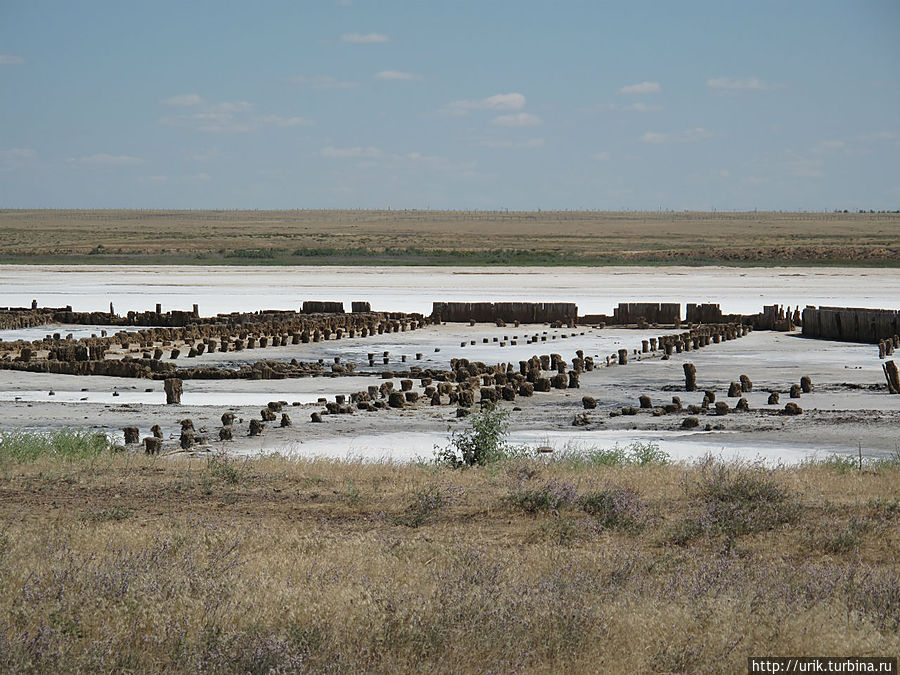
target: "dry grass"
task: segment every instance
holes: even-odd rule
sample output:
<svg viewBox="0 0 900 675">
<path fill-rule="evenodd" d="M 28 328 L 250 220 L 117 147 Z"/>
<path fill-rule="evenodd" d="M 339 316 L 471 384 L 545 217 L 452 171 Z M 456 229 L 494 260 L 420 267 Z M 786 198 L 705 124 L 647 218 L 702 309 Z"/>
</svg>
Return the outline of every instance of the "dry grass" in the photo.
<svg viewBox="0 0 900 675">
<path fill-rule="evenodd" d="M 75 460 L 48 457 L 0 465 L 0 669 L 6 672 L 386 672 L 407 671 L 464 672 L 740 672 L 750 654 L 827 654 L 894 655 L 900 651 L 900 468 L 888 466 L 858 474 L 814 466 L 772 471 L 733 465 L 577 466 L 563 461 L 513 460 L 469 470 L 317 460 L 154 459 L 141 456 L 107 454 Z M 553 495 L 549 508 L 525 508 L 517 496 L 529 491 Z"/>
<path fill-rule="evenodd" d="M 571 264 L 725 262 L 842 263 L 891 265 L 900 263 L 900 247 L 897 242 L 900 214 L 774 213 L 459 212 L 437 211 L 96 211 L 0 210 L 0 256 L 13 261 L 149 262 L 316 263 L 376 262 L 442 264 Z"/>
</svg>

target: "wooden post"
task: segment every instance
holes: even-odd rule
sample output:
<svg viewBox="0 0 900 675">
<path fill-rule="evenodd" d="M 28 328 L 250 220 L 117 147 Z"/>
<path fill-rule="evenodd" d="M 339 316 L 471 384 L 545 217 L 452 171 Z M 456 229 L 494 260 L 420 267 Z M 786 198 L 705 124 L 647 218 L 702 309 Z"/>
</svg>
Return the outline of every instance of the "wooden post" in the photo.
<svg viewBox="0 0 900 675">
<path fill-rule="evenodd" d="M 892 359 L 883 363 L 883 368 L 888 385 L 889 393 L 894 394 L 900 394 L 900 373 L 896 364 Z"/>
</svg>

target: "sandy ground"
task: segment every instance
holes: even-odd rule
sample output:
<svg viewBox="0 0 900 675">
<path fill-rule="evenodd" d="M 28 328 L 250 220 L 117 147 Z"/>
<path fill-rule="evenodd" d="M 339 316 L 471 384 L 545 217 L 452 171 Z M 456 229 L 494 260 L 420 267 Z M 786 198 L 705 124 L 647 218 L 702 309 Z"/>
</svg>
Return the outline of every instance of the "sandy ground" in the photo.
<svg viewBox="0 0 900 675">
<path fill-rule="evenodd" d="M 900 450 L 900 396 L 888 395 L 875 346 L 806 339 L 794 334 L 759 331 L 740 339 L 661 359 L 653 355 L 631 356 L 627 366 L 602 366 L 581 376 L 581 389 L 550 392 L 504 404 L 510 410 L 513 437 L 558 447 L 569 445 L 608 445 L 629 440 L 675 439 L 694 453 L 732 447 L 743 454 L 769 445 L 794 456 L 816 450 L 855 453 L 860 446 L 866 456 L 880 456 Z M 222 412 L 234 411 L 238 419 L 233 442 L 211 442 L 210 449 L 239 454 L 270 451 L 347 455 L 429 456 L 435 443 L 446 439 L 448 429 L 460 428 L 455 406 L 431 406 L 426 399 L 407 409 L 324 416 L 324 424 L 310 423 L 310 413 L 323 410 L 316 398 L 350 393 L 383 381 L 374 373 L 350 377 L 263 381 L 186 381 L 182 406 L 165 406 L 161 382 L 28 374 L 0 371 L 0 428 L 89 427 L 119 435 L 123 426 L 137 426 L 145 436 L 154 423 L 163 427 L 168 449 L 176 447 L 180 419 L 191 418 L 197 428 L 217 440 Z M 517 329 L 455 324 L 388 336 L 213 355 L 179 361 L 185 363 L 231 365 L 262 358 L 314 360 L 318 358 L 365 364 L 367 353 L 377 353 L 376 370 L 405 368 L 416 363 L 425 367 L 445 367 L 453 356 L 492 363 L 523 360 L 534 354 L 558 353 L 570 360 L 579 348 L 602 364 L 618 348 L 639 349 L 641 338 L 672 331 L 601 330 L 588 328 L 552 330 L 541 325 Z M 688 433 L 679 430 L 686 413 L 657 416 L 646 410 L 636 415 L 609 416 L 624 406 L 637 406 L 640 394 L 648 394 L 656 406 L 679 396 L 684 406 L 701 403 L 704 389 L 712 389 L 733 407 L 737 400 L 726 398 L 728 385 L 745 373 L 753 382 L 753 391 L 745 395 L 752 411 L 725 415 L 701 414 L 699 431 Z M 294 426 L 281 429 L 271 422 L 261 438 L 247 437 L 247 425 L 271 399 L 285 401 Z M 805 413 L 794 417 L 777 414 L 788 400 L 788 389 L 804 375 L 811 377 L 815 390 L 798 401 Z M 589 425 L 573 428 L 572 419 L 583 411 L 581 397 L 594 396 L 599 406 L 588 413 Z M 684 392 L 683 363 L 696 365 L 698 392 Z M 768 406 L 768 391 L 781 392 L 781 405 Z M 518 335 L 517 346 L 499 347 L 500 340 Z M 547 342 L 525 343 L 526 335 L 544 336 Z M 382 351 L 389 351 L 389 365 L 381 365 Z"/>
</svg>

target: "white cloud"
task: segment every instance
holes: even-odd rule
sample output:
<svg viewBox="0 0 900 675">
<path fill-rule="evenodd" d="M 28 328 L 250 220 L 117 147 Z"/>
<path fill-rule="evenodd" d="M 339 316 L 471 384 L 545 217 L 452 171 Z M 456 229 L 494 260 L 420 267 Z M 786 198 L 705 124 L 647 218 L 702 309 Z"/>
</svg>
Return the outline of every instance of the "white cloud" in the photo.
<svg viewBox="0 0 900 675">
<path fill-rule="evenodd" d="M 36 158 L 36 153 L 33 149 L 27 148 L 12 148 L 5 150 L 0 150 L 0 161 L 9 162 L 22 162 L 32 160 Z"/>
<path fill-rule="evenodd" d="M 161 123 L 168 126 L 183 127 L 189 128 L 206 133 L 245 133 L 251 131 L 253 125 L 247 120 L 239 117 L 232 112 L 209 110 L 208 111 L 182 115 L 168 116 L 160 119 Z"/>
<path fill-rule="evenodd" d="M 194 174 L 190 175 L 189 174 L 186 178 L 191 181 L 203 182 L 207 182 L 211 180 L 211 176 L 208 173 L 202 172 Z"/>
<path fill-rule="evenodd" d="M 310 126 L 314 123 L 312 121 L 300 116 L 285 117 L 270 114 L 255 118 L 261 125 L 283 127 L 306 126 Z"/>
<path fill-rule="evenodd" d="M 611 154 L 608 152 L 601 152 L 597 153 L 591 154 L 591 158 L 598 161 L 605 161 L 611 159 Z"/>
<path fill-rule="evenodd" d="M 826 155 L 848 150 L 849 146 L 845 141 L 837 139 L 820 141 L 811 148 L 811 153 L 817 155 Z"/>
<path fill-rule="evenodd" d="M 138 177 L 137 182 L 144 184 L 152 184 L 156 185 L 163 184 L 168 182 L 168 177 L 164 175 L 155 175 L 153 176 L 142 176 Z"/>
<path fill-rule="evenodd" d="M 135 166 L 145 163 L 142 159 L 133 156 L 125 155 L 113 155 L 106 153 L 98 153 L 76 158 L 70 158 L 65 161 L 72 166 L 97 167 L 120 167 Z"/>
<path fill-rule="evenodd" d="M 502 149 L 526 149 L 539 148 L 544 146 L 545 142 L 544 138 L 529 138 L 531 139 L 513 140 L 485 140 L 479 144 L 484 147 Z"/>
<path fill-rule="evenodd" d="M 407 81 L 420 79 L 420 76 L 412 73 L 394 70 L 386 70 L 376 73 L 374 77 L 378 79 L 389 80 L 398 80 Z"/>
<path fill-rule="evenodd" d="M 247 111 L 253 108 L 253 104 L 245 101 L 239 101 L 229 102 L 221 102 L 210 106 L 210 111 L 225 113 L 231 113 Z"/>
<path fill-rule="evenodd" d="M 706 83 L 709 88 L 714 89 L 732 91 L 761 91 L 774 89 L 778 85 L 774 85 L 756 77 L 752 77 L 745 79 L 734 79 L 726 77 L 709 78 Z"/>
<path fill-rule="evenodd" d="M 696 128 L 678 132 L 670 133 L 652 132 L 648 131 L 641 136 L 640 141 L 645 143 L 656 144 L 685 143 L 700 141 L 711 138 L 713 134 L 707 130 L 702 128 Z"/>
<path fill-rule="evenodd" d="M 786 171 L 790 176 L 801 178 L 819 178 L 825 176 L 823 159 L 812 159 L 791 153 L 785 165 Z"/>
<path fill-rule="evenodd" d="M 281 128 L 313 125 L 312 121 L 300 116 L 283 116 L 275 114 L 250 115 L 256 105 L 246 101 L 227 101 L 215 103 L 206 103 L 201 99 L 196 103 L 190 94 L 174 97 L 165 101 L 169 105 L 186 105 L 197 111 L 162 117 L 160 123 L 168 126 L 183 127 L 206 133 L 247 133 L 267 127 L 281 127 Z M 172 104 L 173 99 L 185 102 Z"/>
<path fill-rule="evenodd" d="M 0 54 L 0 65 L 19 65 L 25 63 L 25 59 L 22 57 L 14 55 Z"/>
<path fill-rule="evenodd" d="M 496 116 L 492 121 L 493 125 L 505 127 L 530 127 L 540 125 L 541 119 L 537 116 L 529 113 L 522 112 L 514 114 Z"/>
<path fill-rule="evenodd" d="M 893 131 L 880 131 L 882 132 L 877 132 L 865 134 L 858 137 L 858 140 L 865 142 L 891 142 L 900 140 L 900 133 Z"/>
<path fill-rule="evenodd" d="M 656 105 L 652 105 L 641 102 L 637 102 L 623 107 L 622 110 L 628 111 L 645 112 L 653 112 L 663 110 L 662 106 Z"/>
<path fill-rule="evenodd" d="M 659 105 L 648 104 L 641 102 L 636 102 L 627 105 L 623 105 L 612 103 L 605 103 L 597 105 L 592 109 L 601 112 L 619 111 L 632 112 L 651 112 L 660 111 L 664 108 Z"/>
<path fill-rule="evenodd" d="M 661 90 L 660 84 L 656 82 L 645 81 L 640 83 L 624 86 L 619 91 L 620 94 L 644 94 L 659 93 Z"/>
<path fill-rule="evenodd" d="M 459 100 L 451 102 L 446 106 L 445 110 L 451 114 L 460 115 L 465 115 L 471 110 L 494 110 L 498 111 L 507 110 L 520 110 L 526 105 L 526 99 L 524 95 L 514 92 L 506 94 L 498 94 L 481 99 L 469 100 Z"/>
<path fill-rule="evenodd" d="M 370 33 L 366 34 L 354 33 L 345 33 L 340 36 L 340 41 L 342 42 L 356 44 L 378 44 L 390 42 L 390 38 L 386 35 L 381 33 Z"/>
<path fill-rule="evenodd" d="M 179 107 L 200 105 L 204 103 L 204 99 L 199 95 L 195 93 L 186 93 L 173 96 L 162 101 L 164 105 Z"/>
<path fill-rule="evenodd" d="M 382 156 L 380 149 L 371 146 L 365 147 L 358 146 L 346 148 L 338 148 L 331 146 L 327 146 L 321 150 L 322 156 L 326 158 L 343 159 L 374 158 Z"/>
<path fill-rule="evenodd" d="M 291 84 L 300 87 L 306 87 L 316 89 L 335 89 L 350 88 L 358 86 L 359 82 L 340 80 L 332 76 L 326 75 L 320 75 L 316 76 L 296 76 L 286 79 Z"/>
</svg>

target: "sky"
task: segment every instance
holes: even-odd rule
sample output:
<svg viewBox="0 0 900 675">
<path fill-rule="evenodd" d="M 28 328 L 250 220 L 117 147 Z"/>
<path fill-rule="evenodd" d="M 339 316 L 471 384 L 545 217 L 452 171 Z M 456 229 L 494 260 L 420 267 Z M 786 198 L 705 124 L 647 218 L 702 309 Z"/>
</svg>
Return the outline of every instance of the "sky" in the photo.
<svg viewBox="0 0 900 675">
<path fill-rule="evenodd" d="M 812 210 L 900 209 L 900 2 L 893 0 L 623 1 L 439 0 L 80 1 L 0 0 L 0 208 L 387 209 Z"/>
</svg>

